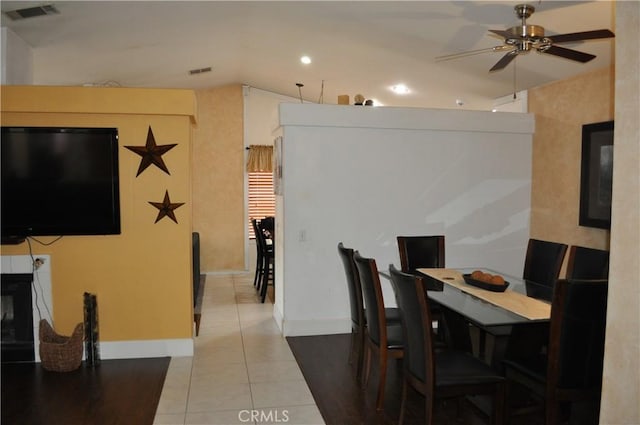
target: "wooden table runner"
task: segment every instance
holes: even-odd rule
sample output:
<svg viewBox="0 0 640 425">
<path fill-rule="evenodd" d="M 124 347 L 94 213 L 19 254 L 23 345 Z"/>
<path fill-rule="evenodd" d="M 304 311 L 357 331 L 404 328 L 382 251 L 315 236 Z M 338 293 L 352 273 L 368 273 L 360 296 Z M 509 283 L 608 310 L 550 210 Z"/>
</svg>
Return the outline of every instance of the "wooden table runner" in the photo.
<svg viewBox="0 0 640 425">
<path fill-rule="evenodd" d="M 461 273 L 455 269 L 435 268 L 426 268 L 417 270 L 436 279 L 446 284 L 457 288 L 464 292 L 474 296 L 480 299 L 531 320 L 550 319 L 551 305 L 537 299 L 529 297 L 524 294 L 513 291 L 509 288 L 503 292 L 494 292 L 471 286 L 465 283 Z"/>
</svg>

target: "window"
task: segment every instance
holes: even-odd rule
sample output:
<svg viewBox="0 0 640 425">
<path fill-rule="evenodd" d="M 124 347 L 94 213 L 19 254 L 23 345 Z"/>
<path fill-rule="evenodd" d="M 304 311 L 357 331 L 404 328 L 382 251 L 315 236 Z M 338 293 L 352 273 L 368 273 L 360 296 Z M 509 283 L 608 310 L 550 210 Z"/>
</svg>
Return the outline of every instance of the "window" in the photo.
<svg viewBox="0 0 640 425">
<path fill-rule="evenodd" d="M 275 216 L 275 199 L 273 183 L 273 173 L 270 171 L 266 172 L 248 172 L 248 226 L 250 240 L 255 238 L 251 222 L 251 218 L 259 220 L 268 216 Z"/>
</svg>

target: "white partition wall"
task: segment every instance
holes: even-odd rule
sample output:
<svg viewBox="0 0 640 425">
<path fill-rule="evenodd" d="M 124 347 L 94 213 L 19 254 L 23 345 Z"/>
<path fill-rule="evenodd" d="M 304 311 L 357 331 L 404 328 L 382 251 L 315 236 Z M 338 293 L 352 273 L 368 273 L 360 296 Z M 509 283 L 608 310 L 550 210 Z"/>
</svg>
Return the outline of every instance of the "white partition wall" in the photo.
<svg viewBox="0 0 640 425">
<path fill-rule="evenodd" d="M 338 242 L 360 251 L 362 255 L 375 258 L 380 269 L 386 269 L 390 263 L 399 264 L 396 235 L 445 234 L 447 267 L 486 267 L 521 276 L 529 230 L 531 175 L 531 142 L 535 119 L 529 114 L 406 108 L 383 108 L 305 104 L 281 104 L 280 109 L 282 144 L 282 195 L 278 197 L 277 210 L 280 225 L 276 228 L 277 258 L 275 314 L 286 336 L 350 332 L 348 294 L 343 268 L 337 253 Z M 385 301 L 394 305 L 393 293 L 388 282 L 383 282 Z"/>
</svg>

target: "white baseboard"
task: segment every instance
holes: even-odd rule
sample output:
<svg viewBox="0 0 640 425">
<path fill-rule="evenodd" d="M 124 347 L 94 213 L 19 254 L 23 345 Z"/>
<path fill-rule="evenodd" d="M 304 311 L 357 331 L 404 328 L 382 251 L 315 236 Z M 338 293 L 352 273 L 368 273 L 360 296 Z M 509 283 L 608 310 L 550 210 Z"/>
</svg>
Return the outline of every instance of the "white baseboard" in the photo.
<svg viewBox="0 0 640 425">
<path fill-rule="evenodd" d="M 284 322 L 283 317 L 277 306 L 274 306 L 273 313 L 273 317 L 280 331 L 283 336 L 286 336 L 283 331 Z"/>
<path fill-rule="evenodd" d="M 153 358 L 154 357 L 172 357 L 193 356 L 194 352 L 194 342 L 192 338 L 186 339 L 141 340 L 133 341 L 116 341 L 100 342 L 99 349 L 101 359 Z"/>
<path fill-rule="evenodd" d="M 281 323 L 282 323 L 281 329 L 284 336 L 299 336 L 322 335 L 351 333 L 350 319 L 310 320 L 288 320 L 284 319 Z"/>
</svg>

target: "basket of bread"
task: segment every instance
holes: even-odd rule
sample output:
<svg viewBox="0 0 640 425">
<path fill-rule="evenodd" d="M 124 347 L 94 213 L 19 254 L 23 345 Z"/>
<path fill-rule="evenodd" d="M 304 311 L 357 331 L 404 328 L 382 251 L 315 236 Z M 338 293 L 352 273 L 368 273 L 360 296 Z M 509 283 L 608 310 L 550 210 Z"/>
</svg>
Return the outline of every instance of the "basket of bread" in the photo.
<svg viewBox="0 0 640 425">
<path fill-rule="evenodd" d="M 504 292 L 509 285 L 509 282 L 505 281 L 504 277 L 500 275 L 484 272 L 480 270 L 476 270 L 469 274 L 463 274 L 463 278 L 467 284 L 483 289 L 495 292 Z"/>
</svg>

